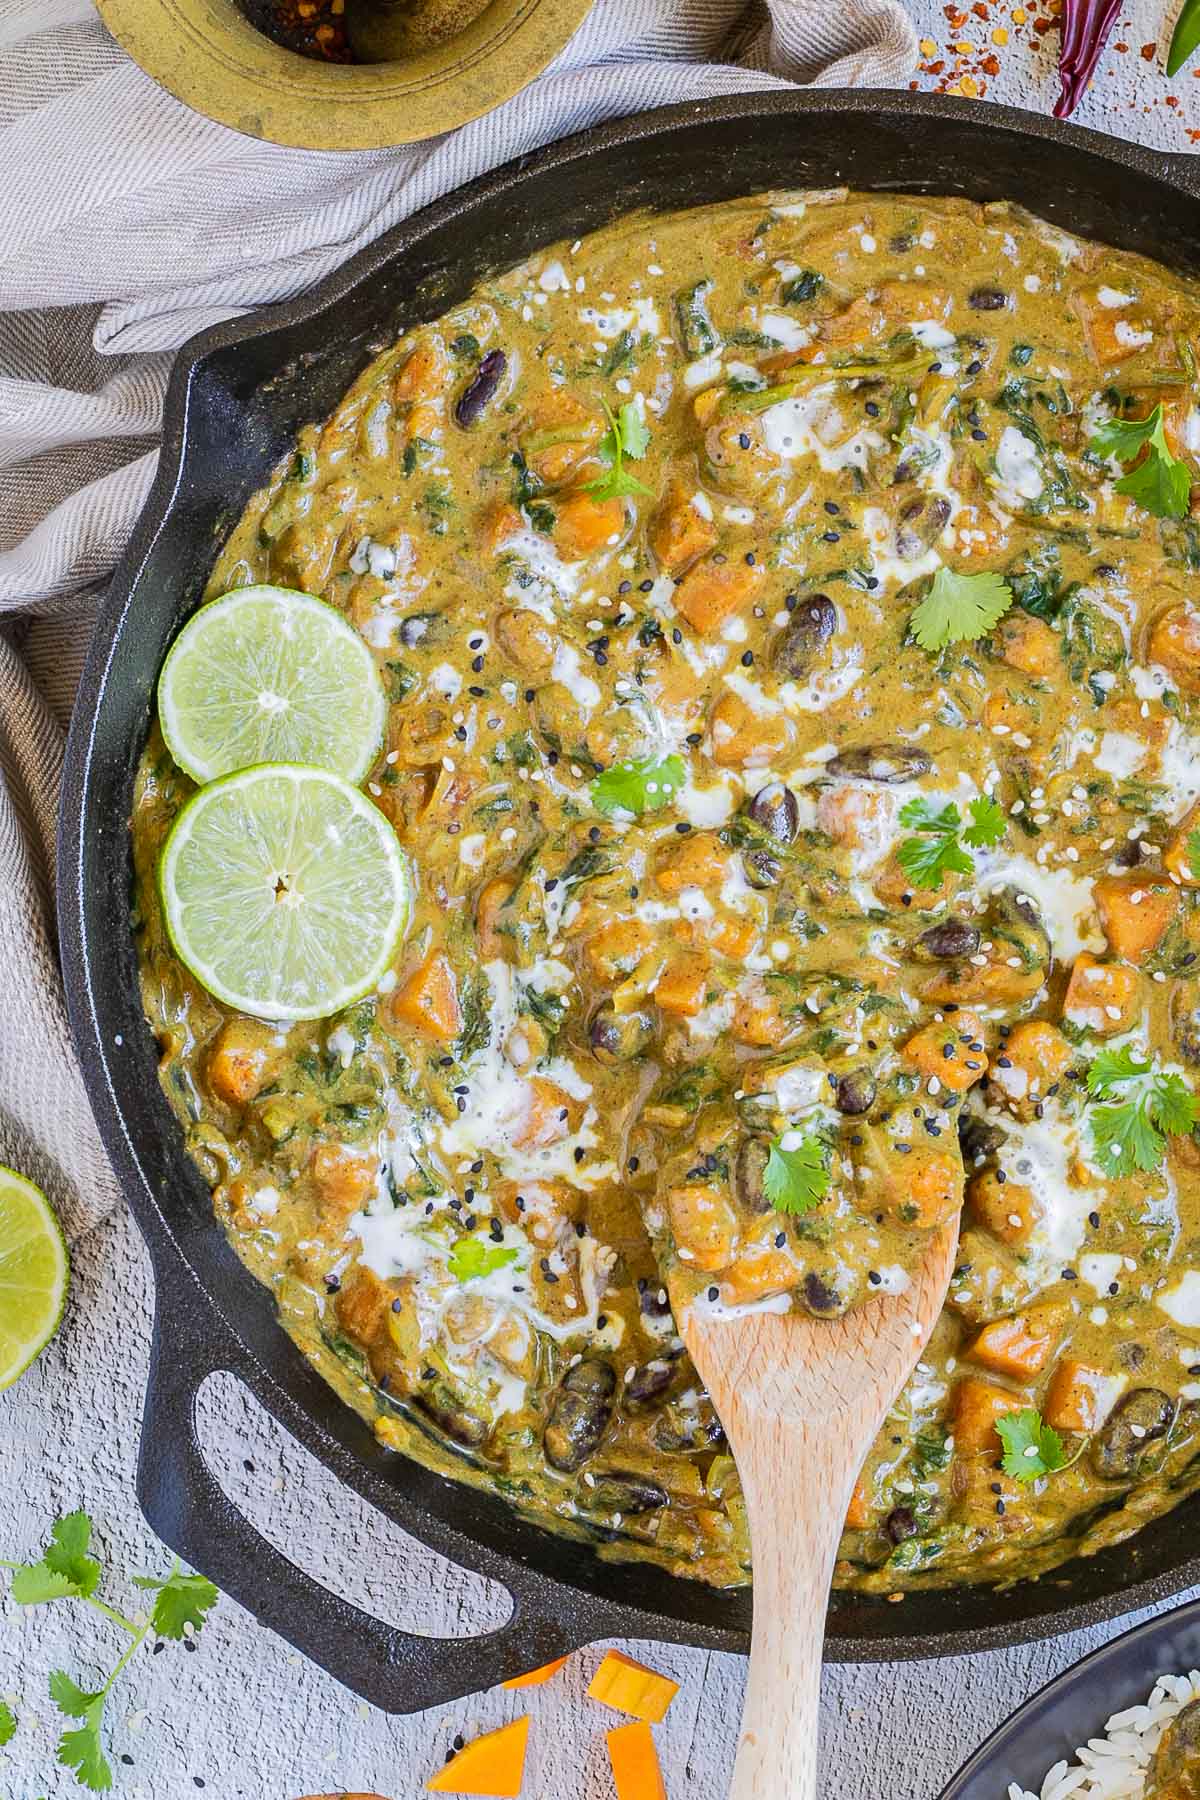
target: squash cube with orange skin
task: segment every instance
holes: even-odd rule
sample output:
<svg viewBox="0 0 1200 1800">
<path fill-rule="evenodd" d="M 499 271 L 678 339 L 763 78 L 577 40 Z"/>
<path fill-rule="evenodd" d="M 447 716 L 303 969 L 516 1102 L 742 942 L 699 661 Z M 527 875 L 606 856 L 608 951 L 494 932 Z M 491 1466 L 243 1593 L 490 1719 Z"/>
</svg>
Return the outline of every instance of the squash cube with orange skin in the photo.
<svg viewBox="0 0 1200 1800">
<path fill-rule="evenodd" d="M 954 1216 L 961 1207 L 963 1188 L 962 1168 L 959 1159 L 949 1152 L 932 1151 L 907 1157 L 889 1172 L 885 1187 L 884 1208 L 892 1219 L 920 1230 L 933 1229 Z"/>
<path fill-rule="evenodd" d="M 932 1078 L 943 1088 L 956 1093 L 964 1092 L 983 1078 L 987 1068 L 987 1052 L 974 1046 L 983 1044 L 983 1025 L 973 1013 L 959 1011 L 940 1023 L 934 1021 L 920 1030 L 902 1046 L 901 1055 L 927 1078 Z"/>
<path fill-rule="evenodd" d="M 1020 1313 L 996 1320 L 983 1327 L 964 1350 L 964 1356 L 994 1373 L 1020 1380 L 1033 1378 L 1047 1365 L 1061 1337 L 1063 1321 L 1061 1309 L 1051 1306 L 1033 1306 Z"/>
<path fill-rule="evenodd" d="M 526 1673 L 505 1681 L 501 1685 L 507 1690 L 519 1690 L 542 1685 L 549 1681 L 570 1659 L 565 1655 Z"/>
<path fill-rule="evenodd" d="M 253 1100 L 267 1083 L 279 1050 L 273 1045 L 271 1031 L 259 1021 L 238 1016 L 225 1021 L 218 1032 L 208 1052 L 205 1069 L 208 1084 L 215 1096 L 227 1106 L 240 1107 Z"/>
<path fill-rule="evenodd" d="M 408 356 L 394 377 L 393 384 L 394 398 L 400 403 L 431 400 L 443 392 L 449 373 L 449 359 L 440 338 L 432 334 L 417 340 Z"/>
<path fill-rule="evenodd" d="M 1179 889 L 1168 881 L 1135 872 L 1129 875 L 1103 875 L 1094 884 L 1094 897 L 1105 936 L 1114 955 L 1136 965 L 1142 963 L 1160 943 L 1180 907 Z"/>
<path fill-rule="evenodd" d="M 712 708 L 709 721 L 712 747 L 712 760 L 720 767 L 763 768 L 774 762 L 786 751 L 794 731 L 785 712 L 757 710 L 739 694 L 727 689 L 717 699 Z"/>
<path fill-rule="evenodd" d="M 1091 1433 L 1101 1427 L 1128 1382 L 1128 1376 L 1097 1369 L 1072 1358 L 1064 1357 L 1054 1370 L 1042 1406 L 1042 1413 L 1046 1424 L 1059 1431 Z"/>
<path fill-rule="evenodd" d="M 1164 866 L 1171 876 L 1185 886 L 1200 886 L 1200 804 L 1193 806 L 1172 834 L 1164 850 L 1163 857 Z M 1190 849 L 1194 838 L 1197 846 L 1195 853 Z"/>
<path fill-rule="evenodd" d="M 444 1043 L 451 1043 L 462 1033 L 463 1021 L 454 971 L 444 954 L 432 953 L 412 971 L 391 996 L 389 1010 L 393 1023 L 410 1027 L 425 1038 Z"/>
<path fill-rule="evenodd" d="M 845 1518 L 845 1528 L 853 1530 L 865 1529 L 870 1524 L 870 1503 L 868 1486 L 865 1474 L 860 1473 L 855 1483 Z"/>
<path fill-rule="evenodd" d="M 1135 969 L 1119 963 L 1102 962 L 1085 950 L 1076 958 L 1063 1001 L 1063 1017 L 1069 1023 L 1103 1036 L 1123 1033 L 1131 1028 L 1138 1016 L 1139 978 Z"/>
<path fill-rule="evenodd" d="M 646 1723 L 634 1722 L 611 1730 L 606 1735 L 608 1754 L 614 1781 L 616 1800 L 667 1800 L 666 1790 L 650 1727 Z"/>
<path fill-rule="evenodd" d="M 1064 1035 L 1048 1020 L 1020 1021 L 1000 1044 L 989 1064 L 989 1078 L 1019 1110 L 1025 1102 L 1032 1104 L 1057 1084 L 1074 1059 L 1074 1050 Z"/>
<path fill-rule="evenodd" d="M 998 1454 L 1003 1446 L 995 1428 L 997 1420 L 1030 1405 L 1028 1397 L 969 1375 L 958 1382 L 954 1395 L 951 1423 L 956 1452 L 962 1456 L 985 1452 Z"/>
<path fill-rule="evenodd" d="M 709 929 L 708 940 L 712 946 L 722 954 L 737 959 L 744 959 L 752 949 L 758 935 L 758 928 L 753 919 L 744 915 L 727 914 L 714 920 Z"/>
<path fill-rule="evenodd" d="M 485 555 L 497 556 L 508 541 L 525 529 L 525 523 L 519 510 L 509 503 L 504 502 L 491 506 L 483 515 L 480 522 L 480 545 Z"/>
<path fill-rule="evenodd" d="M 729 1031 L 734 1042 L 754 1048 L 769 1048 L 781 1044 L 787 1032 L 787 1025 L 776 997 L 767 991 L 761 982 L 755 980 L 737 993 Z"/>
<path fill-rule="evenodd" d="M 664 1718 L 679 1689 L 678 1683 L 643 1665 L 618 1650 L 608 1650 L 587 1690 L 588 1697 L 646 1722 L 657 1723 Z"/>
<path fill-rule="evenodd" d="M 1001 1181 L 998 1171 L 986 1170 L 973 1176 L 967 1184 L 968 1207 L 973 1219 L 1000 1242 L 1015 1247 L 1028 1243 L 1043 1216 L 1043 1207 L 1032 1189 L 1008 1179 Z"/>
<path fill-rule="evenodd" d="M 529 1725 L 530 1721 L 526 1715 L 499 1729 L 475 1739 L 455 1755 L 426 1785 L 426 1791 L 490 1797 L 494 1800 L 518 1800 L 522 1789 Z"/>
<path fill-rule="evenodd" d="M 685 951 L 672 956 L 654 988 L 654 999 L 662 1012 L 687 1017 L 694 1017 L 704 1010 L 711 964 L 709 956 L 704 951 Z"/>
<path fill-rule="evenodd" d="M 710 895 L 723 884 L 729 869 L 729 853 L 715 832 L 696 832 L 687 837 L 664 858 L 655 871 L 655 878 L 661 891 L 668 895 L 677 895 L 684 887 L 697 887 Z"/>
<path fill-rule="evenodd" d="M 694 503 L 695 481 L 689 486 L 676 475 L 669 483 L 658 508 L 650 522 L 648 533 L 650 545 L 661 567 L 672 576 L 680 574 L 700 556 L 712 549 L 717 539 L 717 530 L 711 518 L 704 515 Z"/>
<path fill-rule="evenodd" d="M 727 1305 L 742 1305 L 790 1291 L 798 1282 L 800 1271 L 786 1249 L 777 1248 L 772 1241 L 741 1246 L 733 1263 L 724 1271 L 720 1285 L 721 1297 Z M 774 1220 L 771 1229 L 775 1230 Z"/>
<path fill-rule="evenodd" d="M 582 1105 L 556 1083 L 543 1076 L 535 1076 L 526 1083 L 528 1109 L 518 1129 L 513 1131 L 513 1142 L 517 1147 L 527 1149 L 547 1147 L 570 1135 L 578 1126 Z"/>
<path fill-rule="evenodd" d="M 749 604 L 762 585 L 764 572 L 758 560 L 747 562 L 744 556 L 718 557 L 721 553 L 714 553 L 691 566 L 675 591 L 674 602 L 677 611 L 696 632 L 703 634 L 715 632 L 734 614 Z"/>
<path fill-rule="evenodd" d="M 1001 660 L 1009 666 L 1035 678 L 1049 675 L 1060 662 L 1061 640 L 1049 624 L 1017 608 L 1004 616 L 993 630 L 992 643 Z"/>
<path fill-rule="evenodd" d="M 550 388 L 534 403 L 521 435 L 521 451 L 528 469 L 542 482 L 556 487 L 568 480 L 602 434 L 603 422 L 599 414 L 591 411 L 566 387 Z"/>
<path fill-rule="evenodd" d="M 1165 668 L 1177 686 L 1189 694 L 1200 693 L 1200 609 L 1191 600 L 1172 607 L 1161 615 L 1151 630 L 1148 646 L 1148 660 Z"/>
<path fill-rule="evenodd" d="M 1149 329 L 1144 315 L 1131 313 L 1128 306 L 1108 307 L 1100 297 L 1103 284 L 1090 284 L 1077 290 L 1070 300 L 1071 309 L 1082 323 L 1087 344 L 1094 361 L 1102 368 L 1112 367 L 1137 354 L 1140 349 L 1149 347 L 1153 336 L 1146 336 Z"/>
<path fill-rule="evenodd" d="M 363 1206 L 375 1188 L 378 1164 L 377 1160 L 360 1155 L 348 1147 L 332 1142 L 324 1142 L 314 1149 L 308 1167 L 323 1218 L 345 1221 Z"/>
<path fill-rule="evenodd" d="M 609 543 L 624 532 L 626 519 L 624 504 L 619 498 L 601 499 L 581 491 L 570 495 L 557 505 L 553 537 L 558 553 L 567 560 L 577 560 Z"/>
<path fill-rule="evenodd" d="M 599 981 L 611 981 L 632 971 L 651 947 L 653 934 L 649 927 L 637 918 L 610 918 L 585 941 L 583 953 L 591 971 Z"/>
<path fill-rule="evenodd" d="M 666 1195 L 668 1214 L 677 1253 L 686 1264 L 705 1272 L 726 1268 L 733 1257 L 738 1222 L 728 1199 L 717 1189 L 698 1183 L 690 1183 L 671 1188 Z"/>
</svg>

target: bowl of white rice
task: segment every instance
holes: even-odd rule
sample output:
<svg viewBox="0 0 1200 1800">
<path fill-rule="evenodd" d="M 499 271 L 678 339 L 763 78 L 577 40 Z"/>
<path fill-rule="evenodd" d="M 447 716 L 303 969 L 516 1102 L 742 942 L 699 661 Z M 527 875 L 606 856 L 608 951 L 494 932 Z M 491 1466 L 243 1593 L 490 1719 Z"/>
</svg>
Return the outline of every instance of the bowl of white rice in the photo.
<svg viewBox="0 0 1200 1800">
<path fill-rule="evenodd" d="M 944 1789 L 939 1800 L 1143 1800 L 1146 1776 L 1166 1728 L 1184 1707 L 1200 1697 L 1200 1602 L 1193 1601 L 1136 1627 L 1096 1651 L 1043 1688 L 994 1733 Z"/>
</svg>

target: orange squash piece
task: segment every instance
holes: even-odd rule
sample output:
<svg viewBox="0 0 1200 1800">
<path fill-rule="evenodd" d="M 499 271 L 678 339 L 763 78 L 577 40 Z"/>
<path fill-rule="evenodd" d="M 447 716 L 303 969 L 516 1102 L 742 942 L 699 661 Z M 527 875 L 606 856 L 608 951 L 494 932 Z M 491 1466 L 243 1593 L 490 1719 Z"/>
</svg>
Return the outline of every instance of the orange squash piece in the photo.
<svg viewBox="0 0 1200 1800">
<path fill-rule="evenodd" d="M 565 1655 L 526 1673 L 503 1682 L 502 1686 L 508 1690 L 518 1690 L 542 1685 L 549 1681 L 568 1661 L 569 1657 Z"/>
<path fill-rule="evenodd" d="M 856 1481 L 847 1510 L 845 1525 L 847 1529 L 865 1529 L 869 1523 L 871 1514 L 869 1492 L 865 1476 L 861 1473 Z"/>
<path fill-rule="evenodd" d="M 530 1717 L 526 1715 L 499 1729 L 475 1739 L 453 1757 L 426 1785 L 426 1791 L 487 1797 L 491 1800 L 518 1800 L 522 1787 Z"/>
<path fill-rule="evenodd" d="M 700 634 L 715 632 L 734 613 L 746 605 L 761 585 L 765 574 L 759 562 L 748 563 L 743 559 L 723 558 L 719 562 L 714 555 L 692 565 L 675 591 L 674 602 L 678 613 Z"/>
<path fill-rule="evenodd" d="M 554 538 L 559 554 L 568 560 L 577 560 L 620 536 L 625 527 L 625 507 L 619 498 L 599 499 L 581 490 L 564 499 L 558 509 Z"/>
<path fill-rule="evenodd" d="M 608 1752 L 618 1800 L 668 1800 L 651 1731 L 646 1723 L 634 1723 L 619 1727 L 607 1733 Z"/>
<path fill-rule="evenodd" d="M 1200 832 L 1200 803 L 1192 807 L 1172 835 L 1163 853 L 1164 866 L 1172 878 L 1187 886 L 1200 886 L 1200 859 L 1197 859 L 1197 866 L 1193 867 L 1189 847 L 1194 836 Z"/>
<path fill-rule="evenodd" d="M 588 1697 L 647 1722 L 656 1724 L 664 1718 L 679 1688 L 679 1684 L 641 1664 L 616 1649 L 606 1653 L 587 1691 Z"/>
<path fill-rule="evenodd" d="M 1063 1003 L 1063 1017 L 1069 1023 L 1086 1028 L 1101 1036 L 1118 1034 L 1130 1029 L 1137 1015 L 1139 978 L 1134 969 L 1119 963 L 1103 963 L 1086 951 L 1081 951 L 1074 963 Z"/>
<path fill-rule="evenodd" d="M 432 954 L 414 970 L 392 996 L 391 1015 L 396 1024 L 409 1026 L 425 1037 L 446 1043 L 454 1041 L 462 1032 L 463 1022 L 453 968 L 443 954 Z"/>
<path fill-rule="evenodd" d="M 983 1028 L 977 1016 L 966 1011 L 951 1014 L 943 1023 L 933 1022 L 921 1029 L 903 1045 L 901 1055 L 927 1077 L 936 1079 L 942 1088 L 958 1093 L 963 1092 L 982 1079 L 987 1070 L 987 1055 L 985 1049 L 975 1050 L 970 1046 L 983 1043 Z"/>
<path fill-rule="evenodd" d="M 1111 950 L 1116 956 L 1136 965 L 1144 961 L 1160 943 L 1180 906 L 1180 890 L 1168 881 L 1136 873 L 1122 876 L 1105 875 L 1094 883 L 1094 898 L 1100 915 L 1101 925 Z"/>
<path fill-rule="evenodd" d="M 992 1372 L 1019 1380 L 1031 1378 L 1041 1372 L 1049 1361 L 1062 1334 L 1062 1316 L 1058 1308 L 1033 1306 L 1020 1313 L 996 1320 L 983 1327 L 962 1354 Z"/>
<path fill-rule="evenodd" d="M 952 1428 L 956 1452 L 961 1456 L 986 1451 L 998 1454 L 1002 1446 L 995 1428 L 997 1419 L 1031 1405 L 1028 1397 L 973 1377 L 966 1377 L 959 1382 L 954 1395 L 952 1418 Z"/>
<path fill-rule="evenodd" d="M 1059 1431 L 1090 1433 L 1100 1428 L 1127 1384 L 1128 1376 L 1112 1375 L 1065 1356 L 1058 1364 L 1051 1378 L 1042 1407 L 1046 1424 Z"/>
<path fill-rule="evenodd" d="M 660 1009 L 667 1013 L 689 1017 L 697 1016 L 704 1008 L 710 969 L 710 958 L 704 952 L 687 951 L 674 956 L 660 977 L 654 992 L 654 997 Z"/>
</svg>

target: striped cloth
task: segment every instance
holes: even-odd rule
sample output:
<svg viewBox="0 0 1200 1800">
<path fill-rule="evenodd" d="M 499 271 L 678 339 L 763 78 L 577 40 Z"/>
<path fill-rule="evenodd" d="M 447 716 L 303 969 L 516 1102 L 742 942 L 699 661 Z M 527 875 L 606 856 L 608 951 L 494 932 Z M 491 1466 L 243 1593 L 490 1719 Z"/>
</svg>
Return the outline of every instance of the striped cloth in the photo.
<svg viewBox="0 0 1200 1800">
<path fill-rule="evenodd" d="M 99 589 L 120 552 L 152 479 L 163 395 L 174 351 L 195 331 L 248 309 L 294 296 L 412 211 L 489 167 L 562 135 L 647 106 L 789 83 L 901 85 L 916 63 L 915 33 L 897 0 L 728 0 L 601 0 L 547 73 L 498 111 L 443 138 L 404 149 L 346 154 L 296 151 L 259 143 L 195 115 L 145 77 L 103 31 L 88 0 L 5 0 L 0 9 L 0 156 L 8 199 L 0 210 L 0 966 L 5 970 L 0 1018 L 0 1157 L 48 1187 L 72 1236 L 92 1226 L 115 1202 L 115 1185 L 94 1131 L 69 1042 L 53 938 L 54 820 L 64 736 Z"/>
</svg>

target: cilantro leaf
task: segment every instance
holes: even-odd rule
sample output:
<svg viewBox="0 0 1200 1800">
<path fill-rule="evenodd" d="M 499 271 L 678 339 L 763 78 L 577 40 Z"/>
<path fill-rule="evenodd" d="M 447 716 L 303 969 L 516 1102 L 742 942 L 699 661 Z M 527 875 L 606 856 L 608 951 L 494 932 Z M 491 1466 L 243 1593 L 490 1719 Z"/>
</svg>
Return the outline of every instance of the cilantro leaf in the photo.
<svg viewBox="0 0 1200 1800">
<path fill-rule="evenodd" d="M 992 629 L 1013 603 L 1013 594 L 1005 579 L 993 570 L 964 575 L 943 566 L 937 570 L 926 594 L 911 615 L 910 628 L 917 642 L 927 651 L 937 652 L 953 642 L 980 638 Z"/>
<path fill-rule="evenodd" d="M 969 803 L 968 810 L 971 822 L 963 832 L 963 842 L 975 848 L 994 847 L 1002 841 L 1007 827 L 1007 818 L 1002 808 L 988 795 L 979 795 Z"/>
<path fill-rule="evenodd" d="M 12 1597 L 19 1605 L 33 1605 L 68 1597 L 75 1597 L 75 1590 L 67 1578 L 48 1569 L 43 1561 L 18 1568 L 13 1574 L 11 1586 Z"/>
<path fill-rule="evenodd" d="M 673 755 L 660 760 L 646 759 L 615 764 L 600 774 L 591 785 L 592 804 L 601 812 L 626 811 L 638 817 L 669 805 L 677 792 L 686 782 L 686 772 L 681 758 Z"/>
<path fill-rule="evenodd" d="M 77 1511 L 57 1519 L 52 1527 L 50 1544 L 45 1551 L 43 1560 L 49 1569 L 70 1581 L 74 1592 L 87 1599 L 95 1590 L 102 1572 L 99 1562 L 88 1554 L 92 1525 L 86 1512 Z"/>
<path fill-rule="evenodd" d="M 1114 458 L 1126 466 L 1126 473 L 1116 482 L 1116 491 L 1127 495 L 1155 516 L 1179 518 L 1187 516 L 1192 475 L 1187 463 L 1175 457 L 1168 446 L 1163 423 L 1163 407 L 1160 401 L 1145 420 L 1112 419 L 1101 424 L 1088 447 L 1097 455 Z M 1146 455 L 1136 461 L 1144 447 Z"/>
<path fill-rule="evenodd" d="M 625 402 L 615 417 L 606 405 L 605 410 L 609 428 L 598 447 L 598 456 L 608 467 L 608 473 L 587 484 L 584 491 L 601 500 L 636 495 L 650 496 L 652 491 L 624 468 L 625 457 L 636 461 L 644 458 L 650 442 L 650 432 L 636 403 Z"/>
<path fill-rule="evenodd" d="M 49 1675 L 49 1686 L 51 1697 L 59 1711 L 69 1717 L 88 1718 L 98 1702 L 103 1702 L 106 1697 L 106 1690 L 86 1691 L 80 1688 L 73 1678 L 61 1670 L 55 1669 Z"/>
<path fill-rule="evenodd" d="M 459 1282 L 485 1277 L 498 1269 L 516 1261 L 519 1253 L 515 1247 L 491 1244 L 476 1236 L 466 1236 L 457 1240 L 452 1249 L 448 1261 L 449 1270 Z M 177 1632 L 168 1635 L 181 1635 Z"/>
<path fill-rule="evenodd" d="M 998 1418 L 995 1427 L 1004 1447 L 1002 1466 L 1005 1473 L 1020 1482 L 1031 1482 L 1042 1476 L 1061 1470 L 1066 1464 L 1062 1441 L 1058 1433 L 1044 1423 L 1039 1412 L 1032 1407 Z"/>
<path fill-rule="evenodd" d="M 106 1791 L 114 1785 L 112 1769 L 104 1753 L 100 1737 L 100 1711 L 98 1707 L 82 1727 L 64 1732 L 59 1740 L 57 1759 L 61 1765 L 72 1770 L 81 1785 L 93 1791 Z"/>
<path fill-rule="evenodd" d="M 1188 868 L 1193 879 L 1200 879 L 1200 829 L 1195 829 L 1189 833 L 1186 843 L 1186 855 Z"/>
<path fill-rule="evenodd" d="M 12 1739 L 17 1729 L 17 1719 L 11 1708 L 4 1702 L 0 1700 L 0 1747 L 7 1745 Z"/>
<path fill-rule="evenodd" d="M 1169 1136 L 1190 1133 L 1200 1117 L 1196 1096 L 1180 1073 L 1158 1069 L 1151 1059 L 1142 1060 L 1127 1045 L 1100 1051 L 1088 1069 L 1087 1084 L 1090 1097 L 1106 1103 L 1092 1107 L 1089 1118 L 1093 1150 L 1100 1165 L 1112 1176 L 1127 1176 L 1138 1170 L 1149 1173 L 1161 1167 Z"/>
<path fill-rule="evenodd" d="M 771 1144 L 763 1177 L 764 1192 L 774 1210 L 794 1215 L 805 1215 L 827 1195 L 831 1184 L 831 1174 L 825 1149 L 819 1138 L 809 1135 L 792 1148 L 783 1148 L 783 1138 L 776 1138 Z"/>
<path fill-rule="evenodd" d="M 152 1627 L 159 1638 L 179 1639 L 185 1636 L 185 1628 L 189 1623 L 197 1634 L 202 1629 L 208 1613 L 219 1598 L 219 1590 L 204 1576 L 175 1569 L 165 1580 L 142 1576 L 133 1577 L 134 1584 L 141 1588 L 157 1592 L 152 1617 Z"/>
<path fill-rule="evenodd" d="M 924 797 L 918 796 L 906 803 L 898 817 L 902 824 L 913 827 L 919 835 L 904 839 L 897 848 L 897 860 L 917 888 L 937 889 L 948 870 L 968 874 L 974 870 L 974 861 L 958 842 L 958 833 L 963 821 L 957 805 L 952 801 L 936 811 Z"/>
</svg>

